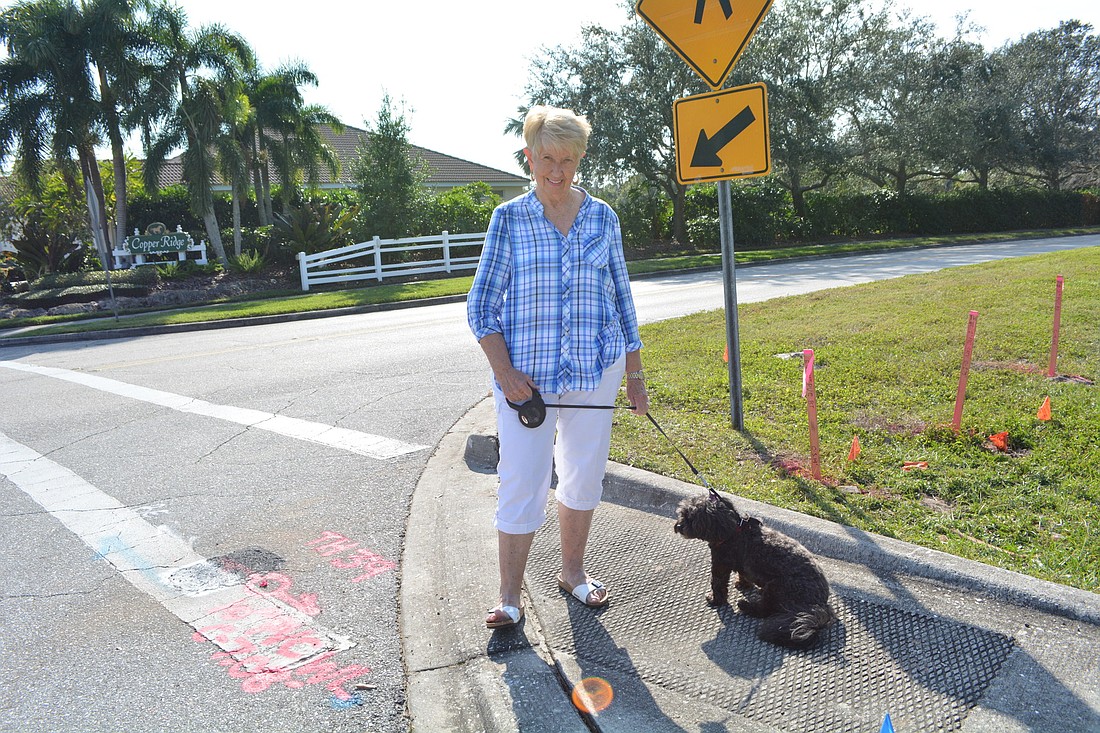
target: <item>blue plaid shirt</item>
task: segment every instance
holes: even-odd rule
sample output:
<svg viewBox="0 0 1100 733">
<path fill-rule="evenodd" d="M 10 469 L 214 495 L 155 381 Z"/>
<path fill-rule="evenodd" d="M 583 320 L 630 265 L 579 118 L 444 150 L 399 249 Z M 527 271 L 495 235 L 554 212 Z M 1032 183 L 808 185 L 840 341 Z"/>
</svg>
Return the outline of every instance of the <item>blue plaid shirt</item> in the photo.
<svg viewBox="0 0 1100 733">
<path fill-rule="evenodd" d="M 546 217 L 541 203 L 533 191 L 500 205 L 492 215 L 479 264 L 467 302 L 468 324 L 478 340 L 491 333 L 502 333 L 514 367 L 531 377 L 541 392 L 559 394 L 568 391 L 589 391 L 597 389 L 604 370 L 627 352 L 642 348 L 623 252 L 619 222 L 610 205 L 587 194 L 568 236 L 563 236 Z"/>
</svg>

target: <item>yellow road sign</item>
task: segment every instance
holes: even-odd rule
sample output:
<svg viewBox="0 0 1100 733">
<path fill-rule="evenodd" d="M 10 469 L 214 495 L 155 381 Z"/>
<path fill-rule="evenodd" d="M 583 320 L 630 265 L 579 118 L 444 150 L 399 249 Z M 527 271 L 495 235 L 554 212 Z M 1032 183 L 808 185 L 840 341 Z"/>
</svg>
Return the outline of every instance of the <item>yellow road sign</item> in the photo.
<svg viewBox="0 0 1100 733">
<path fill-rule="evenodd" d="M 677 99 L 673 104 L 677 180 L 683 184 L 767 175 L 771 170 L 766 87 L 762 82 L 735 88 Z"/>
<path fill-rule="evenodd" d="M 773 0 L 637 0 L 634 11 L 647 23 L 714 89 L 720 88 L 771 6 Z"/>
</svg>

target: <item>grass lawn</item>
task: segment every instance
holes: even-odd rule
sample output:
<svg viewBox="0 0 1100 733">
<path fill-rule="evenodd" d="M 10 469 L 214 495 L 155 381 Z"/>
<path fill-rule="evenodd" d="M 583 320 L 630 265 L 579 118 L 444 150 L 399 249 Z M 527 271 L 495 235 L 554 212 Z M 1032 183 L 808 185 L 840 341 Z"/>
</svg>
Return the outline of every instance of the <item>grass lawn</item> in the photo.
<svg viewBox="0 0 1100 733">
<path fill-rule="evenodd" d="M 1056 275 L 1066 276 L 1058 373 L 1100 380 L 1100 247 L 961 268 L 740 306 L 739 319 L 746 432 L 740 435 L 730 427 L 724 313 L 716 311 L 643 327 L 645 362 L 655 417 L 711 483 L 733 493 L 1086 590 L 1100 591 L 1100 387 L 1046 379 Z M 467 293 L 472 277 L 254 299 L 109 319 L 60 323 L 61 316 L 33 320 L 47 325 L 35 334 L 282 314 Z M 666 441 L 647 422 L 621 412 L 613 432 L 612 459 L 690 482 L 694 477 Z M 809 479 L 809 444 L 801 359 L 777 357 L 814 348 L 824 482 Z M 739 261 L 940 243 L 927 238 L 737 253 Z M 972 309 L 980 313 L 962 426 L 958 434 L 950 430 L 968 317 Z M 631 273 L 721 264 L 718 255 L 702 255 L 630 263 Z M 1036 410 L 1049 395 L 1054 417 L 1048 422 L 1036 420 Z M 858 436 L 863 450 L 857 461 L 846 461 L 853 436 Z M 994 448 L 988 437 L 1007 431 L 1007 452 Z M 927 461 L 927 469 L 902 470 L 906 461 Z"/>
<path fill-rule="evenodd" d="M 178 324 L 237 318 L 278 315 L 465 294 L 472 283 L 470 276 L 398 284 L 378 285 L 301 294 L 281 290 L 262 293 L 190 307 L 127 314 L 119 323 L 102 313 L 22 318 L 0 324 L 10 328 L 38 325 L 33 335 L 88 332 L 121 328 Z M 742 264 L 788 259 L 921 247 L 1096 233 L 1096 227 L 916 237 L 794 246 L 760 250 L 737 251 L 736 262 Z M 674 270 L 721 266 L 721 254 L 696 254 L 627 262 L 631 276 Z"/>
<path fill-rule="evenodd" d="M 654 416 L 711 483 L 733 493 L 1086 590 L 1100 591 L 1100 387 L 1047 379 L 1056 275 L 1065 275 L 1058 374 L 1100 378 L 1100 249 L 1092 249 L 1016 259 L 739 306 L 745 434 L 730 428 L 724 313 L 720 310 L 643 327 L 642 336 Z M 694 482 L 690 469 L 647 421 L 619 412 L 613 434 L 612 459 L 651 471 Z M 824 483 L 809 479 L 810 453 L 801 359 L 777 357 L 813 347 Z M 961 431 L 950 430 L 970 310 L 980 312 Z M 1049 423 L 1036 419 L 1036 411 L 1049 395 L 1053 416 Z M 1007 452 L 994 448 L 987 436 L 1008 431 Z M 858 436 L 863 450 L 857 461 L 847 460 L 853 436 Z M 927 461 L 927 469 L 902 470 L 905 461 Z"/>
</svg>

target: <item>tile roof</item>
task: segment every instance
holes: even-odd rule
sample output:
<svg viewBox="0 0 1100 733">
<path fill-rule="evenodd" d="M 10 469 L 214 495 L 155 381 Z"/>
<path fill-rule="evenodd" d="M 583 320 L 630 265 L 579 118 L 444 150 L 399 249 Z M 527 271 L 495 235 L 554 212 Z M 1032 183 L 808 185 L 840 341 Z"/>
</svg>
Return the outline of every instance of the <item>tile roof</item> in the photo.
<svg viewBox="0 0 1100 733">
<path fill-rule="evenodd" d="M 526 186 L 529 182 L 528 178 L 496 169 L 425 148 L 410 144 L 411 152 L 425 160 L 430 171 L 426 184 L 433 188 L 450 188 L 478 181 L 498 186 Z M 334 181 L 328 170 L 324 168 L 320 171 L 320 185 L 327 188 L 352 186 L 350 161 L 356 158 L 361 136 L 367 134 L 365 130 L 347 125 L 339 135 L 326 126 L 319 126 L 320 132 L 342 162 L 338 180 Z M 158 181 L 161 187 L 180 183 L 182 179 L 182 154 L 165 160 Z M 224 187 L 224 182 L 219 179 L 216 185 Z M 278 177 L 272 172 L 273 181 Z"/>
</svg>

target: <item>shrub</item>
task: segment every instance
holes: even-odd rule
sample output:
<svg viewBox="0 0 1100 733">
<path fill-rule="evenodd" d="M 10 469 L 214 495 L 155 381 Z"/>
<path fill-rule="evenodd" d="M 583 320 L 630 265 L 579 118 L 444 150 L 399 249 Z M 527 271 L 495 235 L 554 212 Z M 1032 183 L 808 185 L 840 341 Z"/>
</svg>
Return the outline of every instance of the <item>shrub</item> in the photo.
<svg viewBox="0 0 1100 733">
<path fill-rule="evenodd" d="M 187 277 L 188 274 L 179 262 L 170 262 L 163 264 L 157 265 L 155 269 L 161 278 L 167 281 L 178 280 Z"/>
<path fill-rule="evenodd" d="M 356 205 L 344 206 L 338 203 L 313 200 L 291 210 L 289 216 L 276 215 L 275 228 L 285 240 L 298 251 L 303 251 L 310 254 L 344 246 L 351 243 L 351 232 L 360 207 Z"/>
<path fill-rule="evenodd" d="M 37 279 L 31 283 L 31 290 L 53 289 L 79 286 L 106 285 L 107 281 L 107 274 L 101 270 L 94 270 L 75 273 L 54 273 Z M 124 284 L 150 288 L 156 285 L 158 281 L 158 273 L 155 267 L 139 267 L 130 269 L 115 270 L 111 272 L 111 282 L 115 285 Z"/>
<path fill-rule="evenodd" d="M 243 251 L 239 257 L 230 258 L 229 266 L 232 271 L 243 274 L 252 274 L 261 272 L 265 265 L 264 257 L 259 253 L 255 251 Z"/>
<path fill-rule="evenodd" d="M 9 303 L 24 308 L 48 308 L 73 303 L 83 303 L 99 301 L 108 297 L 110 292 L 106 285 L 86 285 L 63 288 L 56 288 L 9 295 L 7 299 Z M 149 294 L 149 288 L 128 284 L 115 285 L 113 291 L 116 296 L 141 297 Z"/>
<path fill-rule="evenodd" d="M 598 191 L 594 194 L 606 199 L 619 217 L 624 246 L 628 254 L 644 254 L 649 252 L 654 241 L 667 241 L 672 210 L 671 203 L 661 189 L 637 175 L 618 187 Z"/>
<path fill-rule="evenodd" d="M 500 197 L 493 192 L 487 183 L 476 182 L 463 186 L 454 188 L 444 193 L 426 197 L 423 203 L 422 215 L 416 229 L 422 235 L 432 235 L 447 231 L 454 234 L 482 232 L 487 229 L 492 212 L 501 201 Z"/>
</svg>

